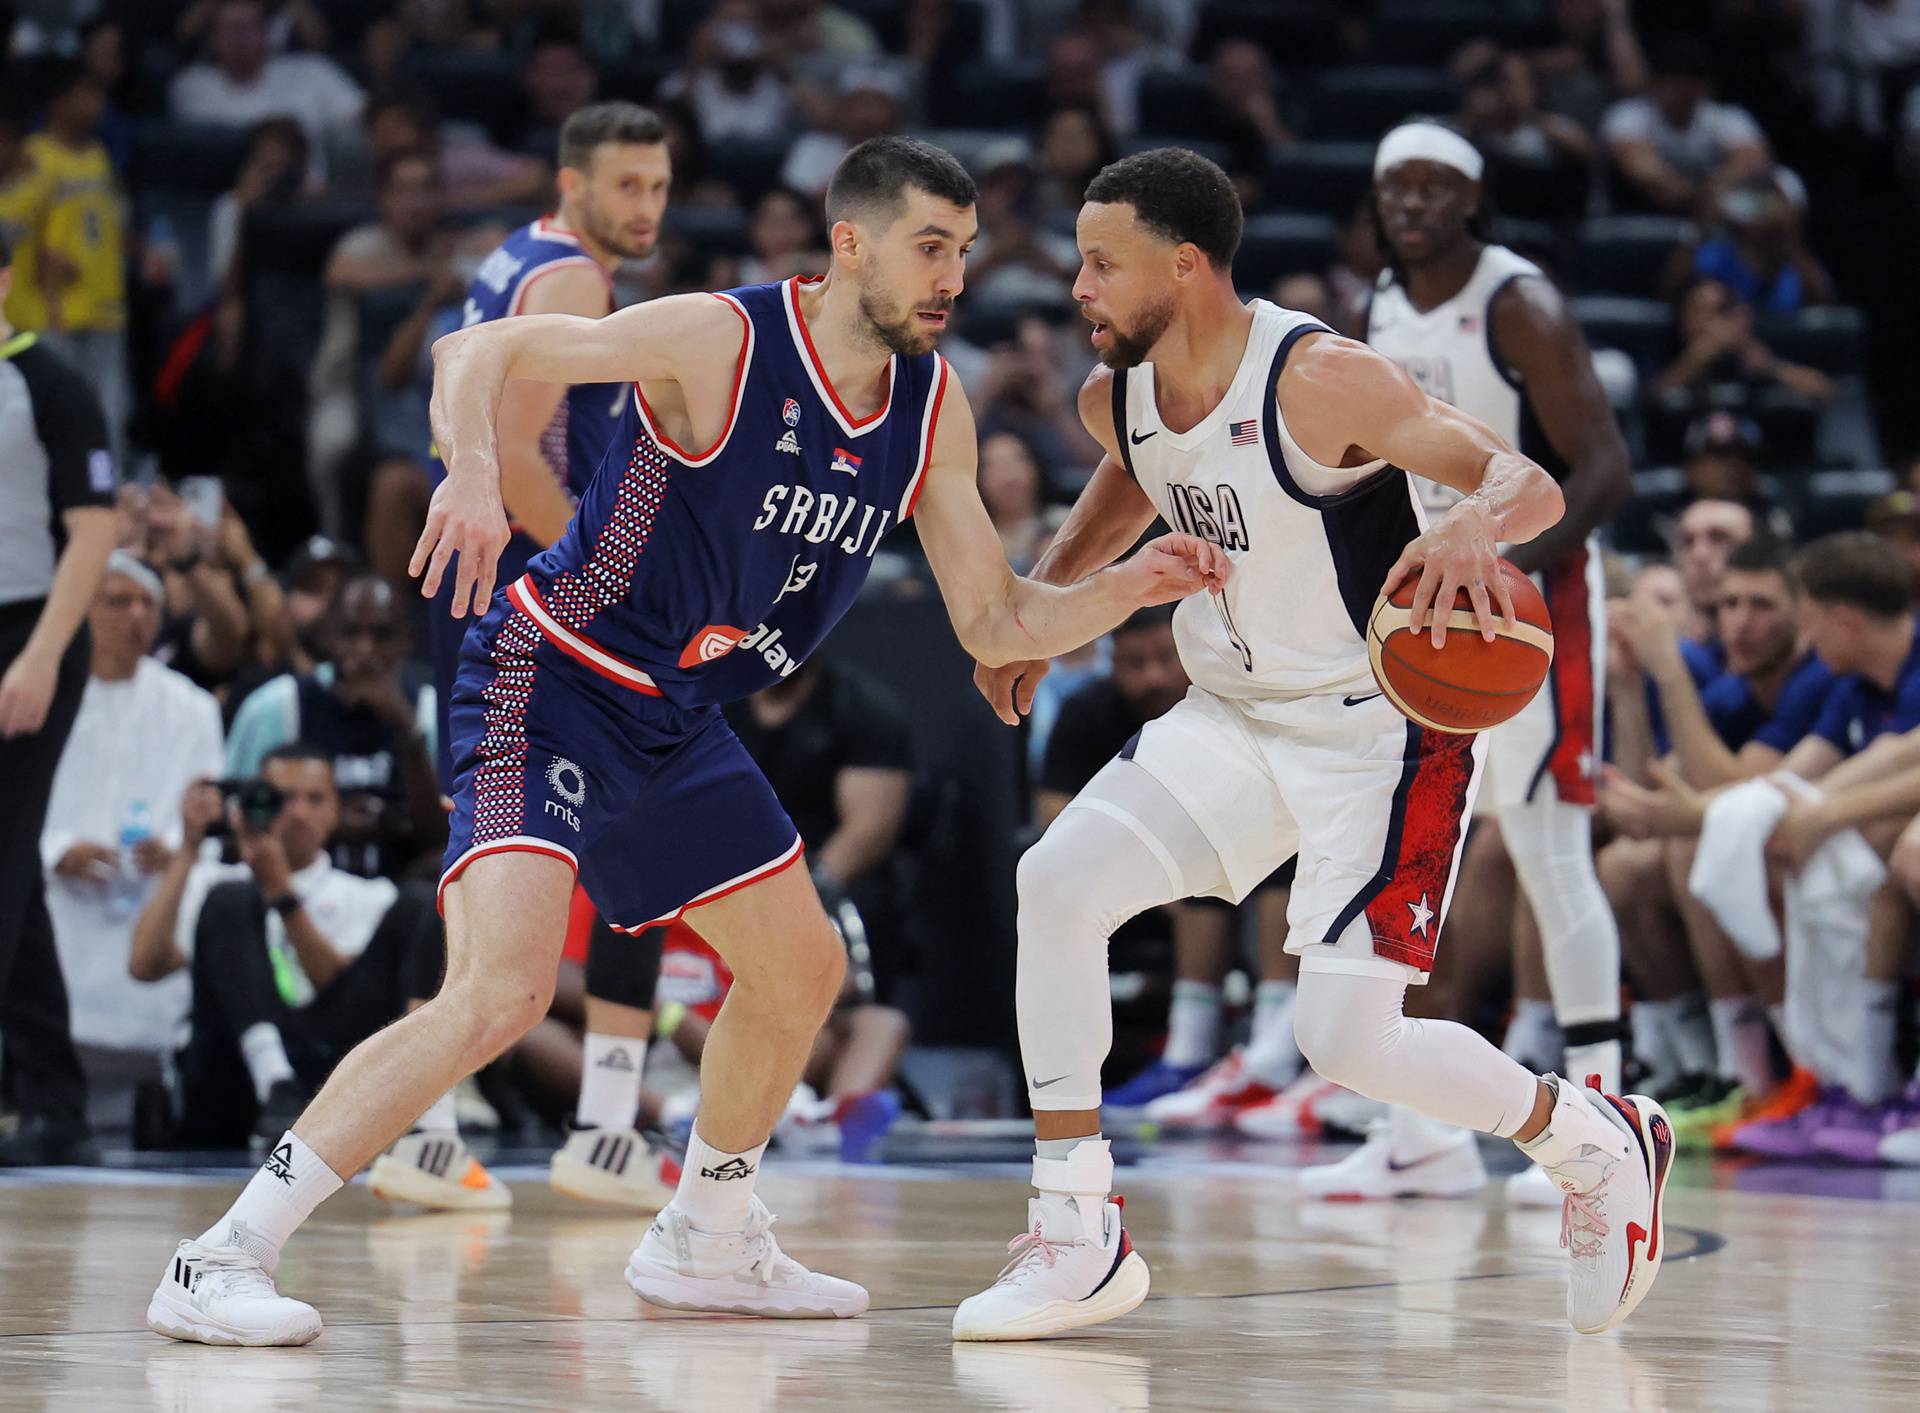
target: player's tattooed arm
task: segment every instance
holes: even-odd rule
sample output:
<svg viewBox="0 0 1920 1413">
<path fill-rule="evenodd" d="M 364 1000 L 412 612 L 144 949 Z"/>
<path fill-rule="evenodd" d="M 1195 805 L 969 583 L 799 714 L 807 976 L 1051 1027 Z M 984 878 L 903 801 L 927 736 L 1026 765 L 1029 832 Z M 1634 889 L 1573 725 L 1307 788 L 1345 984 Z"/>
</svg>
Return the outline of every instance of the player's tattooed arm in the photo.
<svg viewBox="0 0 1920 1413">
<path fill-rule="evenodd" d="M 1451 606 L 1463 591 L 1476 612 L 1484 636 L 1491 638 L 1502 620 L 1511 625 L 1514 611 L 1498 570 L 1498 543 L 1528 541 L 1557 522 L 1565 510 L 1560 489 L 1542 468 L 1516 451 L 1484 423 L 1423 393 L 1400 367 L 1362 343 L 1328 334 L 1307 335 L 1288 360 L 1276 387 L 1280 412 L 1304 453 L 1327 466 L 1358 466 L 1376 458 L 1466 493 L 1464 498 L 1411 543 L 1387 575 L 1381 591 L 1388 594 L 1416 571 L 1420 579 L 1410 606 L 1412 624 L 1418 629 L 1434 604 Z M 1448 614 L 1439 611 L 1430 618 L 1434 646 L 1444 644 Z"/>
<path fill-rule="evenodd" d="M 1231 571 L 1221 549 L 1191 536 L 1169 535 L 1155 540 L 1129 559 L 1062 588 L 1015 576 L 978 492 L 976 435 L 971 411 L 963 392 L 955 385 L 935 431 L 932 459 L 916 514 L 922 544 L 961 643 L 969 654 L 990 667 L 1059 655 L 1102 635 L 1140 607 L 1172 601 L 1205 588 L 1218 591 Z"/>
</svg>

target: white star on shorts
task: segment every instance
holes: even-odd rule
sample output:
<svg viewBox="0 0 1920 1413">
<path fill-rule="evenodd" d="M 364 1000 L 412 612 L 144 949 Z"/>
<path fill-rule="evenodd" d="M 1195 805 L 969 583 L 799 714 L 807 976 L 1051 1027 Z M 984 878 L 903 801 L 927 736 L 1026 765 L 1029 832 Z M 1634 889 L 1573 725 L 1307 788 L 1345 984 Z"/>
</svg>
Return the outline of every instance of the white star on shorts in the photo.
<svg viewBox="0 0 1920 1413">
<path fill-rule="evenodd" d="M 1416 934 L 1426 935 L 1435 915 L 1433 910 L 1429 905 L 1428 896 L 1424 891 L 1418 902 L 1407 904 L 1413 917 L 1411 931 Z"/>
</svg>

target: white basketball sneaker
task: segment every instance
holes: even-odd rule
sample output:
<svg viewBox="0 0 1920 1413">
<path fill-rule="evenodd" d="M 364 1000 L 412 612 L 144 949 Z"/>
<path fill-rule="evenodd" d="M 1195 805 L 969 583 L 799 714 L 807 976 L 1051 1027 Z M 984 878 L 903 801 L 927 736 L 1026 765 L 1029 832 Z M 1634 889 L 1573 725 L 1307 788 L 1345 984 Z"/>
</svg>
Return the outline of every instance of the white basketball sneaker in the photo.
<svg viewBox="0 0 1920 1413">
<path fill-rule="evenodd" d="M 372 1194 L 388 1201 L 412 1203 L 438 1210 L 495 1211 L 511 1207 L 511 1192 L 480 1164 L 457 1133 L 433 1129 L 406 1134 L 372 1164 L 367 1175 Z"/>
<path fill-rule="evenodd" d="M 1326 1200 L 1362 1200 L 1404 1197 L 1458 1197 L 1477 1192 L 1488 1182 L 1475 1133 L 1431 1121 L 1396 1106 L 1387 1117 L 1374 1125 L 1362 1146 L 1337 1163 L 1307 1168 L 1298 1177 L 1303 1195 Z"/>
<path fill-rule="evenodd" d="M 1322 1126 L 1317 1106 L 1340 1089 L 1308 1069 L 1272 1099 L 1240 1110 L 1234 1117 L 1233 1126 L 1240 1133 L 1250 1137 L 1267 1139 L 1299 1137 L 1318 1133 Z"/>
<path fill-rule="evenodd" d="M 680 1164 L 669 1155 L 654 1148 L 645 1136 L 632 1129 L 582 1128 L 570 1133 L 564 1146 L 553 1155 L 550 1164 L 550 1183 L 555 1191 L 577 1199 L 654 1213 L 671 1201 L 680 1179 Z"/>
<path fill-rule="evenodd" d="M 1280 1091 L 1246 1073 L 1242 1050 L 1236 1049 L 1184 1088 L 1149 1102 L 1142 1112 L 1147 1121 L 1169 1127 L 1195 1131 L 1221 1131 L 1231 1129 L 1236 1116 L 1244 1110 L 1276 1098 Z"/>
<path fill-rule="evenodd" d="M 1670 1124 L 1661 1105 L 1643 1095 L 1615 1096 L 1554 1079 L 1556 1099 L 1546 1132 L 1522 1149 L 1543 1166 L 1563 1195 L 1561 1243 L 1571 1260 L 1568 1306 L 1569 1321 L 1582 1333 L 1598 1334 L 1617 1326 L 1637 1307 L 1655 1281 L 1665 1252 L 1663 1207 L 1665 1183 L 1672 1167 L 1673 1141 Z"/>
<path fill-rule="evenodd" d="M 1505 1200 L 1509 1205 L 1526 1208 L 1547 1209 L 1563 1206 L 1565 1195 L 1555 1184 L 1544 1168 L 1530 1163 L 1525 1169 L 1508 1177 L 1504 1185 Z"/>
<path fill-rule="evenodd" d="M 671 1204 L 660 1210 L 624 1272 L 629 1286 L 648 1304 L 679 1310 L 804 1319 L 858 1317 L 868 1309 L 869 1293 L 857 1284 L 812 1271 L 786 1255 L 770 1233 L 775 1218 L 757 1196 L 752 1199 L 746 1227 L 738 1232 L 712 1233 L 693 1228 L 685 1214 Z"/>
<path fill-rule="evenodd" d="M 229 1346 L 290 1346 L 311 1343 L 323 1330 L 320 1314 L 310 1305 L 278 1294 L 267 1267 L 274 1254 L 265 1243 L 249 1240 L 244 1228 L 235 1234 L 244 1245 L 205 1245 L 193 1240 L 181 1240 L 149 1304 L 146 1323 L 154 1332 L 180 1341 Z"/>
<path fill-rule="evenodd" d="M 1010 1258 L 992 1286 L 962 1302 L 953 1316 L 952 1337 L 959 1341 L 1036 1340 L 1114 1319 L 1133 1311 L 1145 1300 L 1150 1288 L 1149 1268 L 1133 1247 L 1122 1220 L 1123 1201 L 1117 1198 L 1103 1203 L 1096 1238 L 1075 1199 L 1054 1195 L 1029 1199 L 1028 1229 L 1008 1244 Z"/>
</svg>

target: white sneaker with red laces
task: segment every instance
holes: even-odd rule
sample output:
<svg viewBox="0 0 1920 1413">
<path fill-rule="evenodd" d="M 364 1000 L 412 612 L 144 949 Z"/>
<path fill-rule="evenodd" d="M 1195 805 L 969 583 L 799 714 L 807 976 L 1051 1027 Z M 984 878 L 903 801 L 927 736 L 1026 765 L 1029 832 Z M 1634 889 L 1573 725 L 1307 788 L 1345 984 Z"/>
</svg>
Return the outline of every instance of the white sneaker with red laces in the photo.
<svg viewBox="0 0 1920 1413">
<path fill-rule="evenodd" d="M 1180 1091 L 1152 1100 L 1143 1111 L 1146 1120 L 1170 1127 L 1199 1131 L 1230 1130 L 1238 1112 L 1275 1098 L 1280 1091 L 1250 1076 L 1244 1068 L 1241 1051 L 1236 1049 Z"/>
<path fill-rule="evenodd" d="M 1233 1126 L 1240 1134 L 1257 1138 L 1286 1138 L 1317 1134 L 1322 1126 L 1317 1107 L 1320 1102 L 1339 1092 L 1340 1088 L 1307 1069 L 1286 1088 L 1269 1100 L 1243 1108 L 1234 1115 Z"/>
<path fill-rule="evenodd" d="M 955 1341 L 995 1341 L 1040 1339 L 1115 1319 L 1136 1309 L 1148 1295 L 1151 1278 L 1145 1262 L 1133 1247 L 1122 1220 L 1123 1201 L 1116 1199 L 1102 1203 L 1096 1225 L 1077 1206 L 1082 1199 L 1051 1195 L 1029 1199 L 1028 1229 L 1009 1244 L 1009 1260 L 992 1286 L 962 1302 L 954 1314 L 952 1331 Z"/>
<path fill-rule="evenodd" d="M 1631 1314 L 1653 1285 L 1665 1254 L 1664 1189 L 1674 1156 L 1670 1121 L 1659 1104 L 1644 1095 L 1614 1096 L 1600 1092 L 1596 1078 L 1586 1090 L 1549 1076 L 1557 1093 L 1546 1131 L 1521 1149 L 1544 1167 L 1563 1195 L 1561 1244 L 1570 1254 L 1568 1319 L 1581 1333 L 1598 1334 L 1617 1326 Z"/>
</svg>

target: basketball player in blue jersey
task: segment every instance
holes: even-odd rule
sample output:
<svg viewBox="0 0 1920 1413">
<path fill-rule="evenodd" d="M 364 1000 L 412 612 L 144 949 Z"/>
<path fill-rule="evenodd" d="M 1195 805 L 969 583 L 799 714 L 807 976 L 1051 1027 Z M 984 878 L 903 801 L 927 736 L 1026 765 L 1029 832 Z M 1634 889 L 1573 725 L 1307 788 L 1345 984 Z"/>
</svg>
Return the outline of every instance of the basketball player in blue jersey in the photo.
<svg viewBox="0 0 1920 1413">
<path fill-rule="evenodd" d="M 1286 949 L 1301 956 L 1294 1028 L 1299 1048 L 1324 1079 L 1442 1121 L 1514 1139 L 1564 1194 L 1571 1323 L 1588 1333 L 1617 1325 L 1648 1292 L 1664 1251 L 1660 1204 L 1672 1148 L 1665 1114 L 1642 1096 L 1618 1098 L 1530 1072 L 1465 1026 L 1404 1017 L 1406 987 L 1426 981 L 1434 961 L 1483 752 L 1476 738 L 1423 730 L 1387 703 L 1370 672 L 1364 629 L 1378 595 L 1417 575 L 1410 621 L 1443 645 L 1449 625 L 1492 635 L 1512 612 L 1498 577 L 1497 544 L 1531 542 L 1561 521 L 1565 502 L 1552 477 L 1482 422 L 1424 393 L 1393 361 L 1301 314 L 1237 296 L 1230 269 L 1243 224 L 1236 189 L 1218 166 L 1182 149 L 1159 149 L 1124 158 L 1094 177 L 1077 223 L 1083 261 L 1075 286 L 1100 362 L 1079 396 L 1082 421 L 1107 452 L 1035 575 L 1067 583 L 1098 572 L 1160 516 L 1224 548 L 1235 568 L 1222 593 L 1181 603 L 1173 623 L 1191 692 L 1133 739 L 1057 818 L 1020 864 L 1016 1005 L 1037 1139 L 1028 1222 L 997 1282 L 958 1308 L 952 1330 L 960 1340 L 1035 1339 L 1122 1316 L 1145 1299 L 1150 1277 L 1110 1195 L 1114 1162 L 1100 1132 L 1100 1071 L 1112 1038 L 1106 941 L 1125 918 L 1189 895 L 1241 899 L 1287 857 L 1298 854 Z M 1043 662 L 983 667 L 976 680 L 1005 721 L 1028 707 Z M 1425 524 L 1409 473 L 1458 490 L 1458 503 Z"/>
<path fill-rule="evenodd" d="M 147 1311 L 151 1328 L 176 1338 L 214 1343 L 299 1344 L 320 1333 L 318 1312 L 276 1292 L 270 1277 L 282 1244 L 313 1208 L 400 1132 L 433 1096 L 500 1053 L 546 1013 L 576 871 L 610 919 L 626 931 L 682 917 L 725 959 L 736 979 L 705 1044 L 700 1108 L 678 1190 L 628 1261 L 627 1282 L 648 1302 L 673 1308 L 793 1317 L 850 1317 L 867 1308 L 861 1286 L 811 1271 L 782 1252 L 754 1188 L 764 1146 L 840 988 L 846 956 L 802 867 L 799 835 L 718 709 L 797 670 L 857 595 L 883 535 L 912 514 L 962 645 L 987 663 L 1059 654 L 1110 630 L 1137 608 L 1224 586 L 1226 555 L 1197 536 L 1173 534 L 1066 589 L 1014 577 L 977 491 L 975 430 L 964 393 L 934 348 L 952 310 L 976 228 L 974 183 L 949 154 L 908 138 L 864 142 L 841 161 L 826 196 L 832 263 L 826 277 L 654 301 L 596 320 L 550 315 L 497 320 L 450 334 L 435 345 L 434 429 L 449 463 L 414 559 L 429 596 L 454 575 L 453 615 L 483 614 L 464 644 L 454 700 L 455 810 L 442 889 L 449 967 L 439 995 L 350 1054 L 227 1213 L 199 1239 L 181 1242 Z M 624 426 L 562 539 L 496 596 L 491 587 L 507 534 L 495 429 L 502 391 L 513 381 L 632 384 Z"/>
<path fill-rule="evenodd" d="M 569 115 L 559 138 L 559 209 L 513 233 L 481 264 L 463 308 L 463 326 L 522 315 L 561 314 L 598 318 L 612 312 L 612 275 L 621 261 L 652 254 L 667 203 L 672 174 L 664 126 L 650 110 L 618 101 L 590 105 Z M 552 1186 L 569 1196 L 652 1212 L 670 1198 L 676 1165 L 634 1128 L 660 958 L 659 933 L 617 940 L 596 928 L 585 969 L 586 1015 L 581 1086 L 568 1140 L 550 1164 Z M 559 540 L 620 426 L 630 390 L 625 383 L 565 385 L 520 381 L 503 392 L 497 423 L 501 492 L 513 532 L 501 557 L 501 577 L 516 578 L 536 555 Z M 414 1129 L 374 1162 L 369 1181 L 376 1195 L 441 1209 L 499 1204 L 510 1195 L 504 1186 L 488 1182 L 454 1130 L 452 1095 L 437 1101 Z M 443 788 L 452 788 L 449 714 L 461 641 L 469 625 L 451 616 L 452 582 L 446 582 L 430 617 Z M 445 472 L 434 460 L 436 484 Z"/>
</svg>

